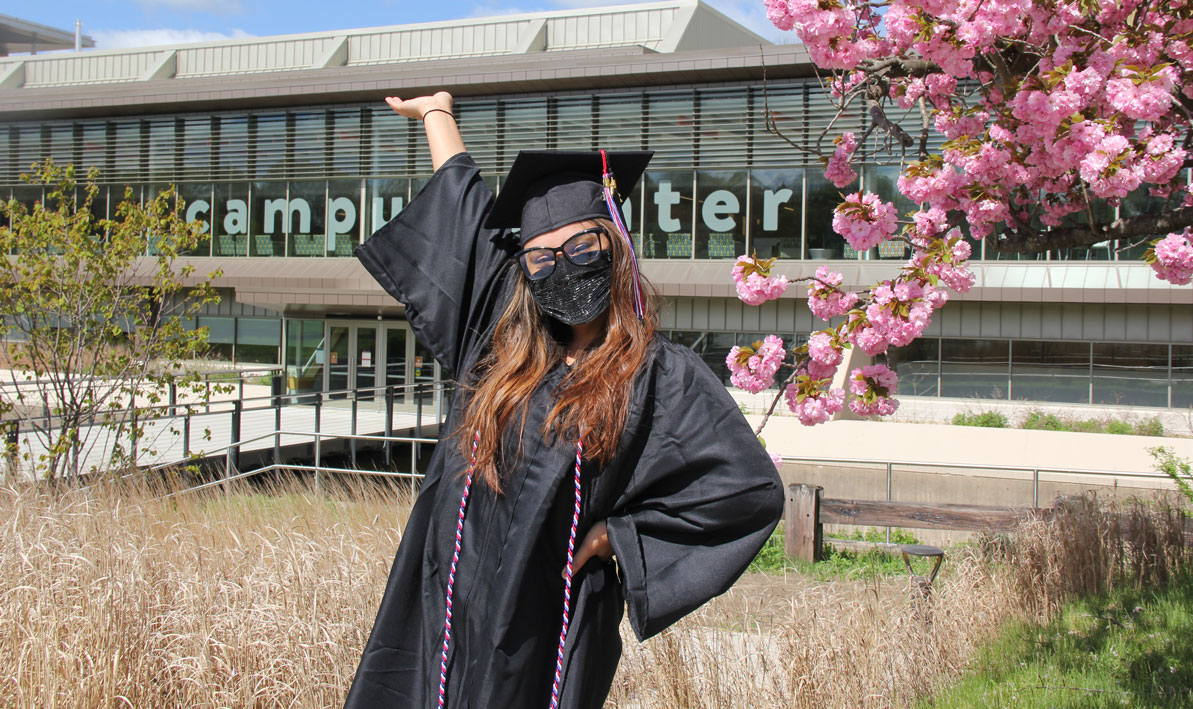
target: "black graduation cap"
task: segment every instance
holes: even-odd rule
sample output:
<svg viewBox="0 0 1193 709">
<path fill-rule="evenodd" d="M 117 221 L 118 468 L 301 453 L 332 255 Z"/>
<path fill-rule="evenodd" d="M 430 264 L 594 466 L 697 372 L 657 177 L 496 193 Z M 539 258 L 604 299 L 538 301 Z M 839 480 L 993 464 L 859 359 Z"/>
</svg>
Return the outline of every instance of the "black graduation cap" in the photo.
<svg viewBox="0 0 1193 709">
<path fill-rule="evenodd" d="M 519 152 L 485 223 L 488 228 L 521 228 L 519 239 L 522 244 L 534 237 L 573 222 L 595 218 L 610 218 L 602 186 L 603 167 L 601 151 L 563 151 L 536 150 Z M 618 198 L 631 193 L 653 155 L 653 151 L 606 151 L 609 168 L 617 182 Z"/>
</svg>

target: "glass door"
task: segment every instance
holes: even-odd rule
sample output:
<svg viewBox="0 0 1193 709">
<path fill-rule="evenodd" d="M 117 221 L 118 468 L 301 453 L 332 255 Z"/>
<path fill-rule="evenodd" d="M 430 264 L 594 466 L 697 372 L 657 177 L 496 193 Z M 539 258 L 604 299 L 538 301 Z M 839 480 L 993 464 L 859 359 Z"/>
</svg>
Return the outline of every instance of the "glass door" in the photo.
<svg viewBox="0 0 1193 709">
<path fill-rule="evenodd" d="M 372 388 L 377 386 L 376 372 L 378 363 L 377 340 L 377 327 L 374 325 L 362 326 L 353 327 L 354 334 L 353 343 L 354 380 L 353 386 L 357 391 L 357 397 L 359 401 L 374 401 L 378 393 Z"/>
<path fill-rule="evenodd" d="M 347 398 L 346 390 L 351 388 L 351 367 L 352 361 L 350 349 L 350 339 L 352 328 L 347 325 L 329 324 L 327 338 L 327 379 L 325 383 L 325 391 L 328 399 L 343 399 Z"/>
<path fill-rule="evenodd" d="M 384 386 L 395 386 L 394 395 L 395 404 L 405 404 L 407 392 L 404 388 L 407 383 L 408 370 L 407 365 L 408 358 L 407 343 L 413 340 L 409 335 L 408 326 L 394 326 L 386 325 L 384 332 L 385 356 L 384 371 Z"/>
</svg>

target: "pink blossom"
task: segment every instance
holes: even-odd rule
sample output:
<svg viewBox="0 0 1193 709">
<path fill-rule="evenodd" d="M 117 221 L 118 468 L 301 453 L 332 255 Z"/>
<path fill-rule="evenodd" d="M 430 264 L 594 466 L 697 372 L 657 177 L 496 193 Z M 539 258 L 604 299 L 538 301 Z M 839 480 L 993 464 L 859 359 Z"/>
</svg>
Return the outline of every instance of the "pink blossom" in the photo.
<svg viewBox="0 0 1193 709">
<path fill-rule="evenodd" d="M 774 335 L 768 335 L 764 340 L 745 347 L 736 346 L 731 349 L 726 358 L 726 364 L 731 373 L 731 384 L 751 393 L 757 393 L 773 386 L 774 377 L 786 355 L 782 340 Z"/>
<path fill-rule="evenodd" d="M 897 410 L 899 402 L 893 398 L 897 385 L 897 377 L 894 371 L 882 363 L 851 370 L 849 379 L 851 396 L 849 406 L 854 413 L 864 416 L 877 415 L 885 416 L 892 414 Z"/>
<path fill-rule="evenodd" d="M 841 235 L 855 250 L 864 251 L 875 246 L 889 238 L 894 234 L 897 224 L 897 211 L 892 202 L 883 202 L 876 194 L 870 192 L 862 193 L 847 194 L 844 202 L 838 205 L 834 212 L 832 224 L 834 231 Z"/>
<path fill-rule="evenodd" d="M 842 409 L 845 396 L 843 389 L 823 390 L 816 390 L 810 393 L 801 391 L 795 386 L 788 386 L 785 392 L 785 396 L 789 409 L 796 414 L 802 424 L 806 426 L 810 426 L 826 422 L 836 413 Z"/>
<path fill-rule="evenodd" d="M 1122 76 L 1108 80 L 1106 86 L 1106 95 L 1111 106 L 1133 119 L 1152 122 L 1156 121 L 1171 109 L 1173 99 L 1171 92 L 1177 82 L 1177 72 L 1173 67 L 1169 66 L 1153 74 L 1149 80 L 1144 80 L 1138 73 L 1124 69 Z"/>
<path fill-rule="evenodd" d="M 760 261 L 743 255 L 738 258 L 731 272 L 739 299 L 748 304 L 756 306 L 779 297 L 785 292 L 789 284 L 786 276 L 769 276 L 769 270 L 774 259 Z"/>
<path fill-rule="evenodd" d="M 823 331 L 813 334 L 808 340 L 808 352 L 812 360 L 824 365 L 833 366 L 839 365 L 843 358 L 842 349 L 839 345 L 835 345 L 832 337 L 828 332 Z"/>
<path fill-rule="evenodd" d="M 783 459 L 779 454 L 772 453 L 768 453 L 769 456 L 772 462 L 775 466 L 777 470 L 781 471 Z"/>
<path fill-rule="evenodd" d="M 889 344 L 879 329 L 866 319 L 868 315 L 871 305 L 867 309 L 863 315 L 852 314 L 850 318 L 850 324 L 860 320 L 866 321 L 855 326 L 848 335 L 850 342 L 868 355 L 873 356 L 885 352 Z"/>
<path fill-rule="evenodd" d="M 794 25 L 795 20 L 791 13 L 786 0 L 765 0 L 768 20 L 778 29 L 786 31 L 791 30 Z"/>
<path fill-rule="evenodd" d="M 837 187 L 842 188 L 854 182 L 857 178 L 857 174 L 850 166 L 850 161 L 857 145 L 853 132 L 845 132 L 836 139 L 836 148 L 833 154 L 828 160 L 824 176 Z"/>
<path fill-rule="evenodd" d="M 917 163 L 898 178 L 897 185 L 900 192 L 913 201 L 919 203 L 928 203 L 938 206 L 946 206 L 950 201 L 955 200 L 964 184 L 964 179 L 951 164 L 944 164 L 934 169 Z"/>
<path fill-rule="evenodd" d="M 1105 198 L 1115 197 L 1120 198 L 1125 197 L 1141 183 L 1142 177 L 1134 168 L 1133 155 L 1130 143 L 1127 138 L 1119 134 L 1112 134 L 1105 137 L 1094 151 L 1090 153 L 1080 162 L 1080 175 L 1089 185 L 1092 192 L 1097 196 Z"/>
<path fill-rule="evenodd" d="M 1193 235 L 1193 228 L 1186 227 L 1184 231 L 1171 233 L 1156 243 L 1148 257 L 1152 268 L 1158 277 L 1175 285 L 1188 285 L 1193 279 L 1193 244 L 1189 243 Z"/>
<path fill-rule="evenodd" d="M 856 293 L 837 290 L 843 281 L 843 275 L 838 272 L 831 272 L 823 265 L 817 268 L 815 279 L 808 283 L 808 307 L 816 317 L 826 321 L 838 316 L 843 315 L 855 306 L 859 298 Z"/>
<path fill-rule="evenodd" d="M 813 380 L 826 380 L 830 381 L 834 378 L 839 367 L 839 362 L 836 364 L 826 364 L 813 359 L 808 359 L 805 369 L 808 376 Z"/>
<path fill-rule="evenodd" d="M 1184 162 L 1186 151 L 1182 148 L 1174 145 L 1174 137 L 1172 133 L 1163 132 L 1149 137 L 1143 154 L 1138 161 L 1138 170 L 1143 180 L 1150 183 L 1161 184 L 1171 181 L 1178 173 Z"/>
</svg>

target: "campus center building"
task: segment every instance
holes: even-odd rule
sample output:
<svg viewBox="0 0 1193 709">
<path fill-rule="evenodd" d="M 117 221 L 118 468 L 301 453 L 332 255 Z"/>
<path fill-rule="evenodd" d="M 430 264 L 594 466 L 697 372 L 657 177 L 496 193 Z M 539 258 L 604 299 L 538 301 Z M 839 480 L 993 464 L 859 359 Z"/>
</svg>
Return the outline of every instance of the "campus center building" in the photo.
<svg viewBox="0 0 1193 709">
<path fill-rule="evenodd" d="M 99 168 L 104 185 L 97 211 L 112 213 L 128 185 L 138 197 L 175 182 L 192 218 L 206 223 L 209 237 L 192 259 L 203 273 L 219 268 L 222 302 L 197 321 L 209 328 L 215 356 L 238 362 L 283 365 L 292 392 L 429 381 L 440 374 L 410 332 L 402 310 L 352 258 L 352 248 L 406 205 L 432 173 L 421 124 L 396 115 L 381 101 L 385 95 L 413 96 L 445 88 L 457 97 L 456 112 L 467 145 L 496 191 L 519 148 L 655 150 L 650 170 L 629 199 L 626 215 L 648 275 L 666 299 L 661 326 L 673 339 L 696 349 L 724 377 L 727 350 L 773 331 L 792 342 L 823 326 L 807 310 L 803 286 L 757 309 L 736 299 L 729 271 L 737 254 L 773 257 L 788 277 L 810 276 L 821 263 L 843 272 L 847 286 L 864 286 L 893 275 L 908 256 L 898 242 L 859 255 L 831 231 L 831 215 L 842 191 L 825 181 L 819 160 L 789 143 L 828 150 L 840 130 L 864 131 L 863 113 L 844 116 L 832 133 L 823 133 L 835 112 L 801 45 L 774 45 L 703 3 L 678 0 L 615 7 L 124 50 L 64 52 L 0 58 L 0 193 L 30 204 L 42 195 L 18 180 L 32 162 L 45 158 Z M 1160 283 L 1138 256 L 1110 242 L 1023 259 L 997 258 L 993 250 L 975 246 L 976 286 L 937 312 L 924 338 L 889 355 L 900 376 L 900 394 L 1188 407 L 1193 401 L 1193 290 Z M 894 200 L 898 162 L 875 139 L 861 151 L 860 186 Z M 1125 214 L 1154 207 L 1142 193 L 1116 208 Z M 779 134 L 767 131 L 768 111 Z"/>
</svg>

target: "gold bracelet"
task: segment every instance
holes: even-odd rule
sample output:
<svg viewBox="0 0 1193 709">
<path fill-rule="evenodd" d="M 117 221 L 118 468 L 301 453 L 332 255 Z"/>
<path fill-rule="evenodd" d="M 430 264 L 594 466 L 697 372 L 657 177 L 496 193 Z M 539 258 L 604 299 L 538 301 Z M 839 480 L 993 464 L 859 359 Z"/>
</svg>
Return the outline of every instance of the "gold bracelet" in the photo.
<svg viewBox="0 0 1193 709">
<path fill-rule="evenodd" d="M 430 113 L 435 112 L 442 112 L 450 116 L 454 121 L 454 115 L 448 110 L 440 108 L 433 108 L 424 112 L 421 120 L 425 121 L 425 117 Z"/>
</svg>

